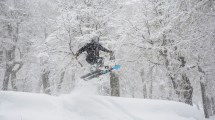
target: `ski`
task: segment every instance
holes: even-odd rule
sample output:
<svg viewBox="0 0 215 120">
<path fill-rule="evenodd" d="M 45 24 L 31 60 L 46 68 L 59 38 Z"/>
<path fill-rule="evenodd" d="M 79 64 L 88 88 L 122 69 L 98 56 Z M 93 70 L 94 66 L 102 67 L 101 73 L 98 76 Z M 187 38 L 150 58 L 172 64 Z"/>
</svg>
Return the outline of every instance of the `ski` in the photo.
<svg viewBox="0 0 215 120">
<path fill-rule="evenodd" d="M 100 70 L 95 70 L 97 71 L 94 71 L 85 75 L 81 76 L 82 79 L 85 79 L 87 77 L 97 73 L 100 73 Z"/>
<path fill-rule="evenodd" d="M 120 69 L 121 66 L 120 65 L 116 65 L 110 68 L 111 69 L 99 70 L 95 71 L 91 73 L 88 73 L 88 74 L 81 77 L 81 78 L 85 80 L 85 81 L 90 80 L 92 79 L 100 76 L 111 72 L 111 71 Z"/>
</svg>

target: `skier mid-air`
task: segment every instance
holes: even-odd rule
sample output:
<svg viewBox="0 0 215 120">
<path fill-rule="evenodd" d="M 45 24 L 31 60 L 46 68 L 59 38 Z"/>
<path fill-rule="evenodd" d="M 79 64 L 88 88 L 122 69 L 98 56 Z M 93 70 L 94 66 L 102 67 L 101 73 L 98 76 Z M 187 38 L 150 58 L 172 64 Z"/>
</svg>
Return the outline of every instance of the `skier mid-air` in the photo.
<svg viewBox="0 0 215 120">
<path fill-rule="evenodd" d="M 96 36 L 92 38 L 90 43 L 88 43 L 84 46 L 78 50 L 79 51 L 75 54 L 76 60 L 81 53 L 85 51 L 87 52 L 86 60 L 91 66 L 92 64 L 91 71 L 91 72 L 81 77 L 81 78 L 85 80 L 89 80 L 104 74 L 111 72 L 112 70 L 116 70 L 120 68 L 120 65 L 116 65 L 109 67 L 110 66 L 105 66 L 105 70 L 99 69 L 104 66 L 104 58 L 99 56 L 99 52 L 102 51 L 109 53 L 110 53 L 110 60 L 114 60 L 115 58 L 112 51 L 105 48 L 99 43 L 99 37 Z"/>
<path fill-rule="evenodd" d="M 112 51 L 105 48 L 99 43 L 99 37 L 96 36 L 92 38 L 90 43 L 88 43 L 84 46 L 78 50 L 78 51 L 75 55 L 76 59 L 82 52 L 86 51 L 87 52 L 86 61 L 91 65 L 96 67 L 97 70 L 99 66 L 100 67 L 103 66 L 104 62 L 103 64 L 104 61 L 103 58 L 99 56 L 99 51 L 103 51 L 111 54 L 112 56 L 113 52 Z"/>
</svg>

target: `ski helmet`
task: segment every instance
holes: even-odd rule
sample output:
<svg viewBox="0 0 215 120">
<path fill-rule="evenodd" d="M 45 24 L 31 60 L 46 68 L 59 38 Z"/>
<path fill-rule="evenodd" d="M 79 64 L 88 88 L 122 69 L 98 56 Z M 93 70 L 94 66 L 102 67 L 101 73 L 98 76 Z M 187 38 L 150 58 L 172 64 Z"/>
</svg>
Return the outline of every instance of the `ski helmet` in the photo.
<svg viewBox="0 0 215 120">
<path fill-rule="evenodd" d="M 94 36 L 93 38 L 92 36 L 91 42 L 95 43 L 99 43 L 99 37 L 98 36 Z"/>
</svg>

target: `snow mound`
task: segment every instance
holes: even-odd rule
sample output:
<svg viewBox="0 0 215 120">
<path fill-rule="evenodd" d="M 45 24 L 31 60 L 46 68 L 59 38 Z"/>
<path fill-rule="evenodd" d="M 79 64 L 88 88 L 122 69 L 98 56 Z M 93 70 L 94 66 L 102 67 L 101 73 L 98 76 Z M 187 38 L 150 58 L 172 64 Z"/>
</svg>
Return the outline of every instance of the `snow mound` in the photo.
<svg viewBox="0 0 215 120">
<path fill-rule="evenodd" d="M 140 99 L 128 98 L 108 97 L 92 95 L 80 95 L 77 91 L 67 95 L 62 95 L 58 97 L 42 94 L 28 93 L 16 92 L 0 91 L 0 120 L 203 120 L 203 114 L 195 108 L 191 106 L 181 103 L 168 101 Z"/>
</svg>

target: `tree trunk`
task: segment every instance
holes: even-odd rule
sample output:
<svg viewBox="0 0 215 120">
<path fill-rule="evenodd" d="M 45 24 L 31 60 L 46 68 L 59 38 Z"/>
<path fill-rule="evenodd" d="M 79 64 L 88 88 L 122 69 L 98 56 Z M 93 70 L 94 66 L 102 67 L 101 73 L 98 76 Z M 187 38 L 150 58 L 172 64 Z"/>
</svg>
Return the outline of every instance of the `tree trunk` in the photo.
<svg viewBox="0 0 215 120">
<path fill-rule="evenodd" d="M 6 66 L 6 70 L 4 75 L 3 86 L 2 90 L 8 90 L 8 85 L 10 77 L 11 72 L 12 70 L 11 66 L 7 65 Z"/>
<path fill-rule="evenodd" d="M 213 97 L 211 98 L 212 108 L 212 112 L 213 114 L 211 115 L 215 115 L 215 102 Z"/>
<path fill-rule="evenodd" d="M 184 82 L 183 87 L 183 92 L 184 90 L 183 94 L 183 98 L 185 103 L 191 105 L 193 105 L 192 100 L 193 91 L 193 87 L 191 86 L 190 81 L 186 75 L 187 74 L 182 74 L 182 80 L 184 81 L 183 84 Z"/>
<path fill-rule="evenodd" d="M 19 24 L 21 23 L 17 22 L 16 21 L 16 26 L 13 26 L 13 24 L 7 24 L 8 30 L 8 36 L 12 38 L 13 43 L 11 48 L 7 48 L 7 50 L 5 50 L 6 54 L 6 68 L 3 82 L 3 86 L 2 90 L 6 90 L 8 89 L 8 85 L 10 78 L 11 80 L 11 85 L 13 89 L 13 90 L 17 90 L 16 84 L 15 79 L 16 81 L 16 74 L 21 68 L 23 64 L 22 62 L 17 62 L 15 61 L 16 55 L 16 46 L 19 36 Z M 18 69 L 13 71 L 13 68 L 17 65 L 15 64 L 19 64 L 19 68 Z"/>
<path fill-rule="evenodd" d="M 206 98 L 207 102 L 207 107 L 209 116 L 212 116 L 212 105 L 210 100 L 209 97 Z"/>
<path fill-rule="evenodd" d="M 143 97 L 146 98 L 147 98 L 147 88 L 145 83 L 143 86 Z"/>
<path fill-rule="evenodd" d="M 187 86 L 184 90 L 186 92 L 182 93 L 184 94 L 185 103 L 191 105 L 193 105 L 192 99 L 193 89 L 191 86 Z"/>
<path fill-rule="evenodd" d="M 60 82 L 58 84 L 58 92 L 60 90 L 64 79 L 65 72 L 64 70 L 61 74 L 60 78 Z"/>
<path fill-rule="evenodd" d="M 200 82 L 201 90 L 202 94 L 202 98 L 204 111 L 205 118 L 209 118 L 209 116 L 207 106 L 206 93 L 205 84 L 202 82 Z"/>
<path fill-rule="evenodd" d="M 71 88 L 74 89 L 75 87 L 75 80 L 76 82 L 75 76 L 75 72 L 74 70 L 72 74 L 72 78 L 71 81 L 72 79 L 72 83 L 71 86 L 72 84 Z"/>
<path fill-rule="evenodd" d="M 13 90 L 17 91 L 16 80 L 16 72 L 12 71 L 14 72 L 11 72 L 11 85 Z"/>
<path fill-rule="evenodd" d="M 143 88 L 143 97 L 146 98 L 147 98 L 147 92 L 146 83 L 144 77 L 144 69 L 142 69 L 140 75 L 142 80 Z"/>
<path fill-rule="evenodd" d="M 110 84 L 111 92 L 111 96 L 120 96 L 120 90 L 119 79 L 118 75 L 114 72 L 111 72 L 110 75 Z"/>
<path fill-rule="evenodd" d="M 150 69 L 150 81 L 151 79 L 150 83 L 149 94 L 149 98 L 152 99 L 153 97 L 153 81 L 154 83 L 153 79 L 154 81 L 153 76 L 153 70 L 154 66 L 153 65 Z"/>
<path fill-rule="evenodd" d="M 149 98 L 152 99 L 153 97 L 153 79 L 151 74 L 150 88 L 149 91 Z"/>
<path fill-rule="evenodd" d="M 49 94 L 51 94 L 50 87 L 49 79 L 49 75 L 50 71 L 45 71 L 45 69 L 42 75 L 42 79 L 43 89 L 44 93 Z"/>
</svg>

